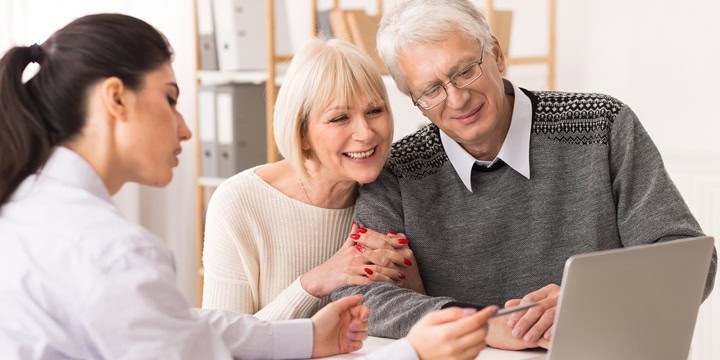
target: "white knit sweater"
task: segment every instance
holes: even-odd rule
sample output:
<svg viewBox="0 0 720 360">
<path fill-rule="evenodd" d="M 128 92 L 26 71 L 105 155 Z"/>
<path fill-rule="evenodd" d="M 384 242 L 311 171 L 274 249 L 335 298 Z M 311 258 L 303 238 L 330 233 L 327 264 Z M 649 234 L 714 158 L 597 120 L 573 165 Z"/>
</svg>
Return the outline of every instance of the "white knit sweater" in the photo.
<svg viewBox="0 0 720 360">
<path fill-rule="evenodd" d="M 235 175 L 221 184 L 212 196 L 207 210 L 203 258 L 204 273 L 203 308 L 215 308 L 250 314 L 265 320 L 281 320 L 311 316 L 329 301 L 329 297 L 319 298 L 309 294 L 301 287 L 299 276 L 326 261 L 340 248 L 351 228 L 353 207 L 342 209 L 325 209 L 306 204 L 289 197 L 271 186 L 255 174 L 259 166 Z"/>
</svg>

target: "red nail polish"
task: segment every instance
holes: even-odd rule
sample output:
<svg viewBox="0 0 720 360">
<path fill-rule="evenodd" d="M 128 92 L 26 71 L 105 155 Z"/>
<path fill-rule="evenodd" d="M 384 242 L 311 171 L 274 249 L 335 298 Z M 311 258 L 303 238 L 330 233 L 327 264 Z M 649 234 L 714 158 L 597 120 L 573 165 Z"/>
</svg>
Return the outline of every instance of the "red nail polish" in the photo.
<svg viewBox="0 0 720 360">
<path fill-rule="evenodd" d="M 360 235 L 358 234 L 353 234 L 355 233 L 351 234 L 350 233 L 350 238 L 354 240 L 358 240 L 360 237 Z"/>
<path fill-rule="evenodd" d="M 397 235 L 397 233 L 395 232 L 389 232 L 386 234 L 391 235 Z"/>
<path fill-rule="evenodd" d="M 401 279 L 405 279 L 406 277 L 407 276 L 402 273 L 399 273 L 399 278 Z"/>
<path fill-rule="evenodd" d="M 373 273 L 373 271 L 372 270 L 368 268 L 364 268 L 364 270 L 368 275 L 372 275 Z"/>
<path fill-rule="evenodd" d="M 356 244 L 355 247 L 357 251 L 361 253 L 364 252 L 365 248 L 362 246 L 358 244 Z"/>
<path fill-rule="evenodd" d="M 407 266 L 412 266 L 412 262 L 408 259 L 404 259 L 404 264 Z"/>
<path fill-rule="evenodd" d="M 363 234 L 367 232 L 367 229 L 365 228 L 360 227 L 358 229 L 357 227 L 357 231 L 360 233 L 364 233 Z"/>
<path fill-rule="evenodd" d="M 399 244 L 407 244 L 410 242 L 407 239 L 403 238 L 397 240 Z"/>
</svg>

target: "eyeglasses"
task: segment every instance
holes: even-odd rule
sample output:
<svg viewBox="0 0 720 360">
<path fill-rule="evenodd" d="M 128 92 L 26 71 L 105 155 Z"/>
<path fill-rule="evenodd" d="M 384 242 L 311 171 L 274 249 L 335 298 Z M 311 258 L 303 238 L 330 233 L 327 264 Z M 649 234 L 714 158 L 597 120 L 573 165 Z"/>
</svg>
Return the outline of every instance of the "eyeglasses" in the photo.
<svg viewBox="0 0 720 360">
<path fill-rule="evenodd" d="M 462 69 L 453 74 L 448 82 L 435 86 L 424 93 L 414 101 L 413 99 L 413 104 L 426 110 L 430 110 L 440 104 L 448 98 L 447 87 L 451 82 L 457 89 L 461 89 L 471 84 L 483 74 L 481 66 L 484 56 L 484 45 L 481 50 L 481 56 L 480 60 L 471 63 Z"/>
</svg>

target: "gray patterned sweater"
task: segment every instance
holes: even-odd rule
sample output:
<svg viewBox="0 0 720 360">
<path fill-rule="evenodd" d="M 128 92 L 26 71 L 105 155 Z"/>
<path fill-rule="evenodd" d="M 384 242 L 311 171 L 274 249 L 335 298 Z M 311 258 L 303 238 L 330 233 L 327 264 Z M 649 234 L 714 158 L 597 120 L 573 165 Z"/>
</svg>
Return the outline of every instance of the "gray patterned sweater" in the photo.
<svg viewBox="0 0 720 360">
<path fill-rule="evenodd" d="M 666 172 L 659 152 L 629 107 L 606 95 L 553 92 L 532 92 L 523 90 L 531 99 L 533 111 L 530 145 L 530 180 L 506 165 L 491 171 L 472 171 L 472 193 L 463 185 L 443 149 L 437 127 L 431 124 L 394 144 L 388 163 L 376 182 L 362 187 L 355 208 L 355 220 L 363 226 L 382 232 L 405 232 L 416 257 L 428 296 L 387 284 L 377 283 L 365 286 L 339 288 L 333 295 L 333 299 L 362 292 L 372 312 L 370 335 L 397 338 L 405 335 L 412 325 L 426 313 L 452 301 L 480 304 L 502 304 L 508 299 L 521 297 L 550 283 L 560 284 L 565 260 L 575 254 L 701 235 L 702 231 Z M 714 253 L 704 295 L 708 297 L 714 282 L 717 257 Z"/>
</svg>

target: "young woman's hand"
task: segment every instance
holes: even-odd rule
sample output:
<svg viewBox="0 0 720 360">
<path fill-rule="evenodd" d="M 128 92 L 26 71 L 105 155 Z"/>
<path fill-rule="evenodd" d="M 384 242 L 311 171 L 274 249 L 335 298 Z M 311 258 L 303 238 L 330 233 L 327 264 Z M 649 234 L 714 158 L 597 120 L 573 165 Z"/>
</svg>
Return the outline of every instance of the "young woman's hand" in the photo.
<svg viewBox="0 0 720 360">
<path fill-rule="evenodd" d="M 420 359 L 475 359 L 481 350 L 486 347 L 485 339 L 488 329 L 488 320 L 497 310 L 497 306 L 490 306 L 478 311 L 471 309 L 464 309 L 457 307 L 452 307 L 432 312 L 426 315 L 413 326 L 406 337 L 417 353 Z"/>
<path fill-rule="evenodd" d="M 363 296 L 357 295 L 343 298 L 329 304 L 320 310 L 311 318 L 313 329 L 313 341 L 312 358 L 321 357 L 351 352 L 358 350 L 362 347 L 363 342 L 368 336 L 367 332 L 370 312 L 366 305 L 360 305 Z"/>
</svg>

